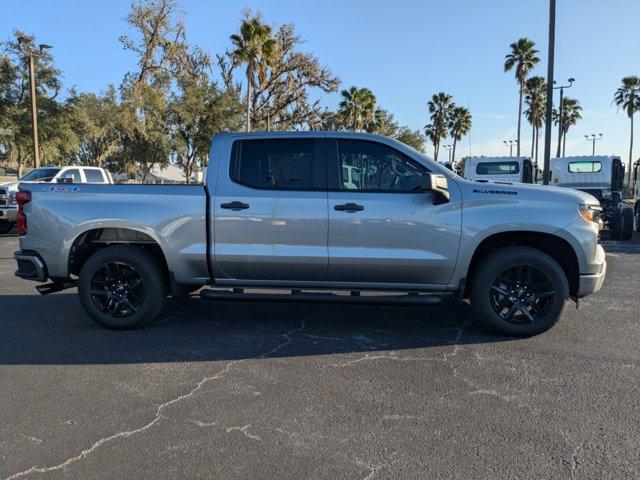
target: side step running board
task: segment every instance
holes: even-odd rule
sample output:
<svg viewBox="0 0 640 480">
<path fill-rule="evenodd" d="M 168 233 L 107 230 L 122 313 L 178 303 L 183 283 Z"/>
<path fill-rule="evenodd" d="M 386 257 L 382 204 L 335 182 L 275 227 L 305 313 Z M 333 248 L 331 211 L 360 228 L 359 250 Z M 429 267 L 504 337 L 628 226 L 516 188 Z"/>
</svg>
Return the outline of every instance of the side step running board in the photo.
<svg viewBox="0 0 640 480">
<path fill-rule="evenodd" d="M 351 294 L 340 295 L 329 292 L 301 292 L 294 289 L 291 294 L 281 293 L 243 293 L 241 289 L 229 290 L 205 289 L 200 292 L 201 298 L 207 300 L 230 301 L 271 302 L 323 303 L 334 303 L 384 305 L 441 305 L 449 301 L 454 297 L 450 294 L 419 294 L 415 293 L 396 295 L 360 295 L 358 291 Z"/>
</svg>

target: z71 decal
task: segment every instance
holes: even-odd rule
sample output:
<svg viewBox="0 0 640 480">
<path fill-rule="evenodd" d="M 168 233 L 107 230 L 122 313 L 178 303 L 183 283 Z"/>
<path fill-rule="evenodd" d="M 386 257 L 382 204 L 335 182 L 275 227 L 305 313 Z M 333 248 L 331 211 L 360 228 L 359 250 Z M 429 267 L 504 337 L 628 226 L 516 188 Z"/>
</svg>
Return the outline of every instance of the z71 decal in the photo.
<svg viewBox="0 0 640 480">
<path fill-rule="evenodd" d="M 80 187 L 74 186 L 70 187 L 62 186 L 52 186 L 48 187 L 43 187 L 42 191 L 46 191 L 56 193 L 64 193 L 75 192 L 80 191 Z"/>
</svg>

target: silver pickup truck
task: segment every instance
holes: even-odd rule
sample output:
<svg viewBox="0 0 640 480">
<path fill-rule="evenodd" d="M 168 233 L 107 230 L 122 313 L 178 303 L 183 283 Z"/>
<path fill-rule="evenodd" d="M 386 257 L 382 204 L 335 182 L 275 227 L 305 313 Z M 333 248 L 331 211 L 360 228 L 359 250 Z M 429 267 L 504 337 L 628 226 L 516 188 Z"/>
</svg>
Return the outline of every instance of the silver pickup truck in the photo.
<svg viewBox="0 0 640 480">
<path fill-rule="evenodd" d="M 583 297 L 600 289 L 606 273 L 605 254 L 599 242 L 599 203 L 585 192 L 550 187 L 470 182 L 400 142 L 378 135 L 326 132 L 222 134 L 213 138 L 205 185 L 184 186 L 124 185 L 21 185 L 17 196 L 20 251 L 15 254 L 20 278 L 52 282 L 38 287 L 42 294 L 77 285 L 81 303 L 90 317 L 104 326 L 119 329 L 140 327 L 156 319 L 168 298 L 209 285 L 199 293 L 202 298 L 216 300 L 335 302 L 433 305 L 470 299 L 478 320 L 494 330 L 511 335 L 533 335 L 549 329 L 561 315 L 567 299 Z"/>
</svg>

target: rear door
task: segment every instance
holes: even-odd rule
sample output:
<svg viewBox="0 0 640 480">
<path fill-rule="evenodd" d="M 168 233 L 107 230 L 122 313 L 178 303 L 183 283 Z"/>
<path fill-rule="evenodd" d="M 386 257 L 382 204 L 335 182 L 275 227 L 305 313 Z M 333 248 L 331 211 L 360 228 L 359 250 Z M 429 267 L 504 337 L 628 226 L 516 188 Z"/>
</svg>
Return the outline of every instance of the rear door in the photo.
<svg viewBox="0 0 640 480">
<path fill-rule="evenodd" d="M 231 279 L 246 280 L 295 281 L 320 281 L 326 279 L 328 260 L 327 236 L 328 232 L 325 149 L 323 137 L 283 138 L 234 140 L 229 158 L 222 158 L 218 167 L 218 180 L 213 198 L 214 228 L 213 236 L 215 265 L 222 275 Z"/>
<path fill-rule="evenodd" d="M 446 285 L 450 281 L 456 261 L 461 229 L 460 195 L 454 182 L 449 182 L 451 202 L 434 206 L 432 193 L 420 191 L 421 175 L 427 168 L 391 146 L 371 141 L 334 139 L 327 138 L 327 157 L 329 164 L 329 280 L 335 282 L 405 285 Z"/>
</svg>

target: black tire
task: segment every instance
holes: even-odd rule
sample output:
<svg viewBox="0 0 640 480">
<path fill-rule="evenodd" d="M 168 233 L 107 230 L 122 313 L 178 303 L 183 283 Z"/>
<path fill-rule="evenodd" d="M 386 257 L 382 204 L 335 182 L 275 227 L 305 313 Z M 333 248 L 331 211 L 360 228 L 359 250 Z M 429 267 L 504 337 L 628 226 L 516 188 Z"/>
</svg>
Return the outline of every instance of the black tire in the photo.
<svg viewBox="0 0 640 480">
<path fill-rule="evenodd" d="M 636 208 L 635 220 L 636 222 L 636 231 L 639 232 L 640 232 L 640 208 Z"/>
<path fill-rule="evenodd" d="M 569 287 L 565 273 L 555 260 L 541 251 L 528 247 L 506 247 L 490 254 L 479 264 L 471 283 L 471 304 L 480 322 L 489 329 L 502 334 L 517 336 L 530 336 L 539 334 L 551 328 L 558 320 L 564 309 L 566 300 L 569 296 Z M 496 282 L 501 282 L 502 275 L 515 269 L 524 271 L 545 279 L 545 291 L 535 292 L 535 288 L 527 289 L 517 288 L 517 302 L 529 302 L 531 309 L 527 306 L 528 317 L 523 309 L 517 308 L 513 319 L 508 321 L 497 311 L 505 308 L 510 312 L 517 304 L 510 301 L 510 297 L 495 292 L 505 288 L 511 293 L 510 286 L 504 287 L 495 286 Z M 505 301 L 505 305 L 499 310 L 496 298 Z M 536 285 L 544 283 L 539 281 L 530 285 Z"/>
<path fill-rule="evenodd" d="M 156 257 L 147 251 L 133 246 L 111 246 L 98 251 L 88 259 L 81 270 L 78 282 L 78 289 L 80 300 L 87 314 L 97 323 L 111 329 L 122 330 L 140 328 L 154 321 L 165 305 L 167 299 L 166 272 Z"/>
<path fill-rule="evenodd" d="M 633 211 L 631 207 L 626 207 L 622 209 L 621 222 L 622 223 L 621 230 L 621 240 L 626 241 L 630 241 L 633 235 L 634 223 L 634 218 Z"/>
<path fill-rule="evenodd" d="M 611 240 L 620 240 L 622 235 L 622 210 L 619 206 L 612 209 L 611 228 Z"/>
<path fill-rule="evenodd" d="M 15 227 L 15 225 L 13 222 L 3 221 L 4 222 L 0 222 L 0 234 L 7 234 L 11 232 Z"/>
</svg>

